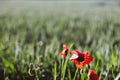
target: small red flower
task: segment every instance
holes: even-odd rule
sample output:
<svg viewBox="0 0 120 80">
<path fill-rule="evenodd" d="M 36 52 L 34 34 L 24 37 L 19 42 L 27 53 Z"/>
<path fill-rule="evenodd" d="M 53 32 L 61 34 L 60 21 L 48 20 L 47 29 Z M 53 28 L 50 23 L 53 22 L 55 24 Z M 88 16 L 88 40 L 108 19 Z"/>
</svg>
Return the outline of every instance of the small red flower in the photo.
<svg viewBox="0 0 120 80">
<path fill-rule="evenodd" d="M 88 75 L 88 80 L 99 80 L 99 76 L 92 70 L 89 70 Z"/>
<path fill-rule="evenodd" d="M 62 52 L 60 52 L 60 56 L 65 57 L 67 56 L 68 52 L 69 49 L 67 45 L 64 44 L 63 47 L 64 48 Z"/>
<path fill-rule="evenodd" d="M 75 62 L 76 63 L 76 67 L 81 69 L 84 65 L 89 64 L 93 59 L 93 57 L 89 55 L 89 52 L 81 52 L 77 50 L 75 50 L 71 52 L 72 55 L 70 59 L 72 61 L 70 62 Z"/>
</svg>

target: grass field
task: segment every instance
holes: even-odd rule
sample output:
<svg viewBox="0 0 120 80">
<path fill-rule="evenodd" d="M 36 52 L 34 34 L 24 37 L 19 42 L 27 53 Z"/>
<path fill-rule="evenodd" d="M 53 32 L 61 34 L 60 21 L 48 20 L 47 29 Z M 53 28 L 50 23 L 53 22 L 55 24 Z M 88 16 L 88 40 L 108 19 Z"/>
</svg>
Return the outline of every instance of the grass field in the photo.
<svg viewBox="0 0 120 80">
<path fill-rule="evenodd" d="M 93 60 L 90 64 L 90 69 L 92 69 L 99 75 L 99 79 L 102 80 L 114 80 L 120 71 L 120 7 L 107 7 L 103 6 L 105 7 L 94 7 L 88 8 L 90 7 L 79 8 L 74 11 L 74 10 L 66 8 L 64 12 L 58 10 L 54 10 L 57 12 L 53 12 L 53 9 L 49 10 L 49 9 L 44 12 L 44 10 L 40 12 L 36 12 L 30 13 L 25 10 L 23 12 L 18 10 L 19 12 L 20 13 L 9 12 L 9 10 L 4 10 L 0 8 L 1 10 L 6 12 L 2 13 L 1 11 L 0 18 L 0 76 L 5 78 L 7 80 L 62 80 L 73 80 L 76 71 L 76 67 L 74 63 L 70 62 L 69 57 L 68 55 L 68 57 L 64 59 L 59 56 L 59 53 L 63 50 L 62 45 L 67 43 L 70 47 L 71 45 L 71 50 L 77 49 L 81 51 L 89 51 L 91 56 L 93 56 Z M 76 80 L 86 80 L 87 78 L 87 74 L 88 68 L 84 67 L 80 73 L 80 69 L 76 75 Z"/>
</svg>

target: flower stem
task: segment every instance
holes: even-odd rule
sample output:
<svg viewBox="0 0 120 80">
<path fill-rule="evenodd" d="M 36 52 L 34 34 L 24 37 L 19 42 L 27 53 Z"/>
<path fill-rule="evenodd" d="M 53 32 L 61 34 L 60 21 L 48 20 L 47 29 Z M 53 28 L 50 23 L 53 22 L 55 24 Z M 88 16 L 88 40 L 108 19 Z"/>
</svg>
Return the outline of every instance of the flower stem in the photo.
<svg viewBox="0 0 120 80">
<path fill-rule="evenodd" d="M 78 72 L 78 68 L 77 67 L 73 80 L 77 79 L 76 78 L 76 76 Z"/>
<path fill-rule="evenodd" d="M 62 59 L 61 68 L 61 80 L 63 80 L 63 72 L 64 62 L 64 58 Z"/>
</svg>

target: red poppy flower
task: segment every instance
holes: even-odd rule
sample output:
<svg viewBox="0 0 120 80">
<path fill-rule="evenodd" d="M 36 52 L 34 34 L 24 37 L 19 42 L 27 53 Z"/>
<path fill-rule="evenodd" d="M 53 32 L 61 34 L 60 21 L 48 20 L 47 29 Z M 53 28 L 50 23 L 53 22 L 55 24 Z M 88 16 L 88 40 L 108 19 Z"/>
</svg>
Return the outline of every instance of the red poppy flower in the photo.
<svg viewBox="0 0 120 80">
<path fill-rule="evenodd" d="M 99 76 L 92 70 L 89 70 L 88 75 L 88 80 L 99 80 Z"/>
<path fill-rule="evenodd" d="M 60 52 L 60 56 L 65 57 L 67 56 L 68 52 L 69 49 L 67 45 L 64 44 L 63 47 L 64 48 L 62 52 Z"/>
<path fill-rule="evenodd" d="M 72 55 L 70 59 L 72 61 L 70 62 L 75 62 L 76 63 L 76 67 L 79 68 L 81 68 L 85 65 L 90 63 L 93 59 L 93 57 L 89 55 L 89 52 L 81 52 L 77 50 L 75 50 L 71 52 Z"/>
</svg>

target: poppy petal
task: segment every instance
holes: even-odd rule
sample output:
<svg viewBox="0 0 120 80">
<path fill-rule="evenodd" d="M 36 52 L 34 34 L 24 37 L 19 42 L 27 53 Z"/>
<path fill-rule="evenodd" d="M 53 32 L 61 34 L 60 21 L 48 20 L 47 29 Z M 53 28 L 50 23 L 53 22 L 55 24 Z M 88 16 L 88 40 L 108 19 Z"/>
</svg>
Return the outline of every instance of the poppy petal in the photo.
<svg viewBox="0 0 120 80">
<path fill-rule="evenodd" d="M 66 57 L 66 54 L 62 52 L 61 51 L 60 56 Z"/>
<path fill-rule="evenodd" d="M 76 59 L 72 59 L 71 62 L 79 63 L 80 62 Z"/>
<path fill-rule="evenodd" d="M 85 64 L 89 64 L 93 59 L 93 57 L 91 56 L 87 56 L 89 57 L 86 57 L 84 62 Z"/>
<path fill-rule="evenodd" d="M 68 46 L 64 44 L 63 47 L 64 49 L 68 50 Z"/>
<path fill-rule="evenodd" d="M 75 59 L 77 59 L 79 56 L 77 54 L 73 54 L 70 58 L 70 60 Z"/>
<path fill-rule="evenodd" d="M 83 53 L 87 56 L 89 56 L 90 53 L 89 52 L 85 52 Z"/>
<path fill-rule="evenodd" d="M 61 53 L 60 51 L 60 56 L 66 57 L 67 55 L 68 54 L 64 52 L 67 50 L 64 49 Z"/>
<path fill-rule="evenodd" d="M 99 76 L 92 70 L 89 70 L 88 75 L 88 79 L 93 80 L 99 80 Z"/>
<path fill-rule="evenodd" d="M 63 47 L 64 48 L 62 52 L 61 51 L 59 55 L 63 57 L 66 57 L 68 53 L 68 46 L 64 44 Z"/>
<path fill-rule="evenodd" d="M 74 50 L 70 53 L 73 54 L 77 54 L 78 56 L 79 51 L 78 50 Z"/>
<path fill-rule="evenodd" d="M 77 62 L 76 67 L 81 69 L 82 67 L 83 69 L 84 64 L 82 63 L 78 63 Z"/>
</svg>

